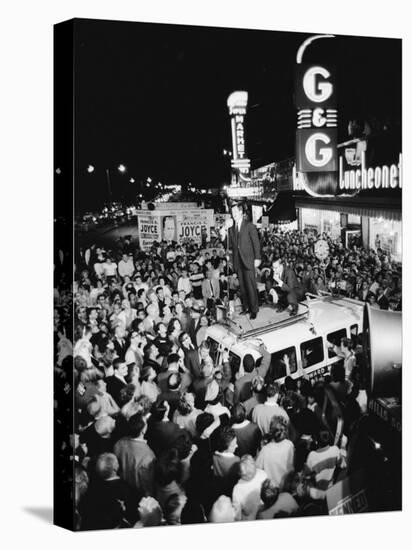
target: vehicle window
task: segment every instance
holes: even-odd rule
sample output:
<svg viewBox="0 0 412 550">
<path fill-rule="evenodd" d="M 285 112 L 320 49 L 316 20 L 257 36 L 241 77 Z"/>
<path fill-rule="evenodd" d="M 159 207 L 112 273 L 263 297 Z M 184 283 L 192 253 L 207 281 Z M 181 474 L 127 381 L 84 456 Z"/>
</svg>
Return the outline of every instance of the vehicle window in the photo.
<svg viewBox="0 0 412 550">
<path fill-rule="evenodd" d="M 277 379 L 282 378 L 297 371 L 296 351 L 294 346 L 287 348 L 280 351 L 271 354 L 271 361 L 268 372 L 267 377 L 267 381 L 273 381 Z"/>
<path fill-rule="evenodd" d="M 323 344 L 322 337 L 317 337 L 301 344 L 300 348 L 302 360 L 302 365 L 305 369 L 320 362 L 324 360 Z"/>
<path fill-rule="evenodd" d="M 339 347 L 341 342 L 341 339 L 347 336 L 346 331 L 346 329 L 341 329 L 339 330 L 334 332 L 327 335 L 327 342 L 334 345 Z M 334 348 L 328 348 L 328 357 L 331 358 L 336 357 L 336 354 L 337 355 L 333 349 Z"/>
</svg>

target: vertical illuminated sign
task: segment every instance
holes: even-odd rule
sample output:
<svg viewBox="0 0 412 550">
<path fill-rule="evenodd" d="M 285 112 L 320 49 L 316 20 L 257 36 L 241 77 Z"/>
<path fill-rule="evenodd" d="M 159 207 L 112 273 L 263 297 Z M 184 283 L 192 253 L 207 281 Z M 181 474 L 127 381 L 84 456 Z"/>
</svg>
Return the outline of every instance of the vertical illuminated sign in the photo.
<svg viewBox="0 0 412 550">
<path fill-rule="evenodd" d="M 299 64 L 297 68 L 295 94 L 296 98 L 297 116 L 296 149 L 296 158 L 297 172 L 336 172 L 338 168 L 337 147 L 337 116 L 335 82 L 333 69 L 320 64 L 310 65 Z"/>
<path fill-rule="evenodd" d="M 233 151 L 233 155 L 231 163 L 232 169 L 237 170 L 242 174 L 248 174 L 250 169 L 250 160 L 246 157 L 245 134 L 245 128 L 244 126 L 247 107 L 248 95 L 247 91 L 235 91 L 228 97 L 227 102 L 231 119 L 232 143 Z"/>
</svg>

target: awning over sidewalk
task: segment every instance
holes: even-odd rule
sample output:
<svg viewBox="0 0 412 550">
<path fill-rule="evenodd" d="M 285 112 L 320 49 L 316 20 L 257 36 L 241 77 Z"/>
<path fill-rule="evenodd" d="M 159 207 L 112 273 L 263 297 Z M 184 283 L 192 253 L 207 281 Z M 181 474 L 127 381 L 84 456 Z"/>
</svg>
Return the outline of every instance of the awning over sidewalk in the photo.
<svg viewBox="0 0 412 550">
<path fill-rule="evenodd" d="M 267 213 L 270 223 L 282 223 L 295 221 L 297 219 L 296 212 L 295 199 L 292 193 L 286 192 L 280 192 L 275 201 L 269 209 Z"/>
<path fill-rule="evenodd" d="M 386 197 L 372 198 L 363 198 L 359 197 L 353 198 L 354 197 L 347 198 L 343 197 L 325 198 L 300 197 L 295 199 L 296 208 L 307 208 L 331 211 L 336 211 L 345 214 L 350 214 L 375 218 L 381 217 L 388 220 L 397 221 L 402 221 L 402 213 L 401 200 L 397 199 L 393 200 Z"/>
</svg>

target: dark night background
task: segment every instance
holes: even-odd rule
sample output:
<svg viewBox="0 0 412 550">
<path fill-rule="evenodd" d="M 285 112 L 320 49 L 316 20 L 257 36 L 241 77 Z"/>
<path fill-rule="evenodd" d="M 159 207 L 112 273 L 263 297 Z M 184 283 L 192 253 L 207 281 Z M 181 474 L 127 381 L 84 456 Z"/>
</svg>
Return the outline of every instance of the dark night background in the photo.
<svg viewBox="0 0 412 550">
<path fill-rule="evenodd" d="M 192 184 L 196 187 L 215 187 L 229 181 L 230 170 L 228 157 L 223 156 L 223 148 L 231 149 L 230 123 L 226 103 L 227 97 L 234 89 L 249 91 L 248 113 L 246 120 L 246 148 L 253 168 L 294 155 L 296 113 L 293 94 L 296 51 L 308 34 L 110 21 L 74 20 L 75 81 L 75 178 L 77 207 L 82 211 L 97 207 L 107 200 L 105 169 L 111 168 L 113 199 L 123 193 L 131 176 L 138 181 L 148 177 L 166 184 Z M 319 40 L 308 48 L 303 60 L 335 64 L 338 74 L 339 142 L 347 139 L 347 124 L 350 119 L 375 117 L 401 124 L 401 40 L 391 39 L 341 36 L 334 39 Z M 128 170 L 126 175 L 119 174 L 115 168 L 123 162 Z M 93 174 L 87 174 L 88 163 L 96 166 Z"/>
</svg>

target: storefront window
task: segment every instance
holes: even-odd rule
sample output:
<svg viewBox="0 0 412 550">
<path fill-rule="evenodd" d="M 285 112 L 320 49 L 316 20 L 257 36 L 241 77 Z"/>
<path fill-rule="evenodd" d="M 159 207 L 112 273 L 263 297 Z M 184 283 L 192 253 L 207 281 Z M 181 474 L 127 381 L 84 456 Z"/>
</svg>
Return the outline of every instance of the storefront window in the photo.
<svg viewBox="0 0 412 550">
<path fill-rule="evenodd" d="M 332 239 L 337 239 L 340 235 L 341 228 L 340 219 L 340 213 L 333 211 L 309 209 L 310 208 L 303 208 L 301 213 L 302 229 L 310 231 L 316 234 L 320 234 L 324 232 L 331 236 Z"/>
<path fill-rule="evenodd" d="M 375 249 L 381 248 L 385 253 L 390 254 L 395 261 L 401 261 L 402 257 L 402 243 L 401 222 L 388 220 L 381 218 L 370 218 L 369 244 L 370 248 Z"/>
</svg>

